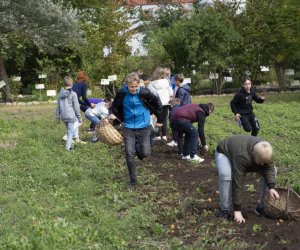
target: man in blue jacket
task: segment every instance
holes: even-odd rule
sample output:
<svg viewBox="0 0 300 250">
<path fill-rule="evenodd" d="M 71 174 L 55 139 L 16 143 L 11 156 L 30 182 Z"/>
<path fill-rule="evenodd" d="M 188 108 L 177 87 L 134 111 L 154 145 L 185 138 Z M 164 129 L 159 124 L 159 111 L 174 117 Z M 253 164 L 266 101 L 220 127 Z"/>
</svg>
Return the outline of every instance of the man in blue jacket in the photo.
<svg viewBox="0 0 300 250">
<path fill-rule="evenodd" d="M 139 86 L 139 77 L 137 73 L 130 73 L 126 78 L 125 84 L 122 87 L 117 93 L 112 104 L 112 111 L 123 124 L 123 134 L 125 146 L 126 161 L 129 173 L 130 181 L 130 185 L 137 185 L 137 173 L 134 160 L 136 155 L 141 160 L 151 154 L 150 136 L 151 132 L 150 127 L 150 112 L 157 116 L 162 112 L 162 105 L 159 98 L 147 89 Z"/>
</svg>

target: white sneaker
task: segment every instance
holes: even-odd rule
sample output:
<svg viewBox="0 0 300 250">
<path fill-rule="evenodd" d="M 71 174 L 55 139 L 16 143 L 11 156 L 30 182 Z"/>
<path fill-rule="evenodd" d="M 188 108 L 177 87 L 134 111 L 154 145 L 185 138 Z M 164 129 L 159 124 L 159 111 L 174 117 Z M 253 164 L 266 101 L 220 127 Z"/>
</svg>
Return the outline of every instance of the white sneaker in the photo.
<svg viewBox="0 0 300 250">
<path fill-rule="evenodd" d="M 67 135 L 64 135 L 62 138 L 62 140 L 67 141 Z"/>
<path fill-rule="evenodd" d="M 160 138 L 162 137 L 158 136 L 153 139 L 154 141 L 158 141 L 162 139 Z"/>
<path fill-rule="evenodd" d="M 165 136 L 163 136 L 162 139 L 163 140 L 167 141 L 167 137 Z"/>
<path fill-rule="evenodd" d="M 177 144 L 174 140 L 169 143 L 167 143 L 167 146 L 173 147 L 177 146 Z"/>
<path fill-rule="evenodd" d="M 185 160 L 191 160 L 190 155 L 186 155 L 188 156 L 182 156 L 182 158 L 180 159 Z"/>
<path fill-rule="evenodd" d="M 192 158 L 190 158 L 190 162 L 191 161 L 199 162 L 200 163 L 204 161 L 205 160 L 197 155 L 193 155 L 195 156 Z"/>
<path fill-rule="evenodd" d="M 80 144 L 87 144 L 87 143 L 83 141 L 78 138 L 77 138 L 73 140 L 75 142 L 73 143 Z"/>
</svg>

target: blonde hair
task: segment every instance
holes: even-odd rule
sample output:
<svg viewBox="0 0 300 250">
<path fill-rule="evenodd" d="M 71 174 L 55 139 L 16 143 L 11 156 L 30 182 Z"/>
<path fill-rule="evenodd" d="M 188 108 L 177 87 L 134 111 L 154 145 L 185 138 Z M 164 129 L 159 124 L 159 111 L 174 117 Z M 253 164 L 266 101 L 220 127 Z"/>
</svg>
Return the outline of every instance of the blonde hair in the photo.
<svg viewBox="0 0 300 250">
<path fill-rule="evenodd" d="M 140 79 L 138 74 L 134 72 L 131 73 L 126 76 L 126 79 L 125 82 L 127 86 L 129 83 L 135 82 L 135 81 L 139 83 L 139 81 Z"/>
<path fill-rule="evenodd" d="M 253 148 L 253 153 L 254 159 L 256 163 L 261 163 L 268 164 L 272 162 L 273 152 L 273 150 L 271 144 L 265 141 L 261 141 L 256 144 L 255 145 Z"/>
<path fill-rule="evenodd" d="M 65 76 L 64 79 L 64 86 L 67 88 L 69 88 L 73 86 L 73 79 L 71 77 L 67 76 Z"/>
<path fill-rule="evenodd" d="M 165 72 L 164 68 L 159 66 L 160 67 L 157 67 L 152 75 L 150 80 L 153 81 L 161 79 L 164 79 L 165 77 Z"/>
</svg>

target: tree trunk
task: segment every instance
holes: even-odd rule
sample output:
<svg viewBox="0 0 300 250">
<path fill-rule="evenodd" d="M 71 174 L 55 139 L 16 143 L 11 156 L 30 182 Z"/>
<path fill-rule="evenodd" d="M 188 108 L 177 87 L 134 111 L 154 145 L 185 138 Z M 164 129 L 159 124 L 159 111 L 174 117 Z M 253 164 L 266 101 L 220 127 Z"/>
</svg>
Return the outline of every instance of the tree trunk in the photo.
<svg viewBox="0 0 300 250">
<path fill-rule="evenodd" d="M 220 95 L 222 91 L 222 87 L 223 79 L 222 69 L 220 68 L 216 71 L 215 75 L 218 74 L 218 78 L 216 80 L 216 87 L 217 95 Z"/>
<path fill-rule="evenodd" d="M 286 84 L 285 69 L 284 65 L 280 64 L 275 64 L 275 69 L 278 82 L 278 85 L 281 90 L 285 90 L 286 88 Z"/>
<path fill-rule="evenodd" d="M 4 103 L 5 102 L 13 102 L 12 99 L 9 83 L 9 81 L 5 68 L 3 59 L 0 54 L 0 78 L 7 84 L 3 87 L 2 94 Z"/>
</svg>

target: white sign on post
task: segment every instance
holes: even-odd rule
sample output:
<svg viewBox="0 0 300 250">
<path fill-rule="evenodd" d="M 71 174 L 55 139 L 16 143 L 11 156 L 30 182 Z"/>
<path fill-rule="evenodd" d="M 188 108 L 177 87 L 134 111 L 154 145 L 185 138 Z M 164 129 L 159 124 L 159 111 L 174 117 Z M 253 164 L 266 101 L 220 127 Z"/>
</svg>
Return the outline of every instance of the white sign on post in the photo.
<svg viewBox="0 0 300 250">
<path fill-rule="evenodd" d="M 191 84 L 191 78 L 184 78 L 183 83 L 184 84 Z"/>
<path fill-rule="evenodd" d="M 101 80 L 100 84 L 103 85 L 109 85 L 109 81 L 110 83 L 109 79 L 101 79 Z"/>
<path fill-rule="evenodd" d="M 295 80 L 291 82 L 291 86 L 300 86 L 300 81 L 299 80 Z"/>
<path fill-rule="evenodd" d="M 39 90 L 44 89 L 45 89 L 45 85 L 43 84 L 36 84 L 35 87 L 37 89 L 41 89 Z"/>
<path fill-rule="evenodd" d="M 39 79 L 43 79 L 47 77 L 47 74 L 40 74 L 38 77 Z"/>
<path fill-rule="evenodd" d="M 261 72 L 269 72 L 269 67 L 264 66 L 260 66 Z"/>
<path fill-rule="evenodd" d="M 19 76 L 13 76 L 12 79 L 12 81 L 20 81 L 21 79 L 21 77 Z"/>
<path fill-rule="evenodd" d="M 285 71 L 285 75 L 294 75 L 294 69 L 286 69 Z"/>
<path fill-rule="evenodd" d="M 111 81 L 116 81 L 117 79 L 117 75 L 110 75 L 109 77 L 108 75 L 108 80 Z"/>
<path fill-rule="evenodd" d="M 224 81 L 228 83 L 229 83 L 233 82 L 233 78 L 231 77 L 224 77 Z"/>
<path fill-rule="evenodd" d="M 47 96 L 52 97 L 56 96 L 56 90 L 47 90 Z"/>
<path fill-rule="evenodd" d="M 218 73 L 210 73 L 209 75 L 209 79 L 214 80 L 214 79 L 218 79 L 219 76 Z"/>
<path fill-rule="evenodd" d="M 0 89 L 6 85 L 5 81 L 1 80 L 3 81 L 0 81 Z"/>
</svg>

